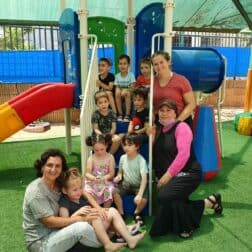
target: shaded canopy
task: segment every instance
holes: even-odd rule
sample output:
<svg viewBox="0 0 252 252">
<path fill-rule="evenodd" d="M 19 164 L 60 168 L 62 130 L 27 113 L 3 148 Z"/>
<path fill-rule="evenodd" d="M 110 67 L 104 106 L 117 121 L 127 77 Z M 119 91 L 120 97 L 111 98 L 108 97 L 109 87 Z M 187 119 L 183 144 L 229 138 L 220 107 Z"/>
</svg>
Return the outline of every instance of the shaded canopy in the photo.
<svg viewBox="0 0 252 252">
<path fill-rule="evenodd" d="M 174 0 L 175 6 L 173 21 L 173 27 L 177 30 L 200 30 L 211 31 L 215 30 L 224 31 L 237 32 L 248 27 L 252 31 L 252 0 Z M 0 23 L 19 23 L 36 24 L 57 23 L 60 16 L 60 0 L 0 0 Z M 89 12 L 89 16 L 106 16 L 116 18 L 126 23 L 128 7 L 127 9 L 128 0 L 87 0 L 87 4 Z M 164 3 L 166 1 L 148 0 L 133 0 L 134 15 L 137 15 L 141 9 L 151 3 L 158 2 Z M 78 11 L 80 0 L 66 0 L 66 6 Z"/>
</svg>

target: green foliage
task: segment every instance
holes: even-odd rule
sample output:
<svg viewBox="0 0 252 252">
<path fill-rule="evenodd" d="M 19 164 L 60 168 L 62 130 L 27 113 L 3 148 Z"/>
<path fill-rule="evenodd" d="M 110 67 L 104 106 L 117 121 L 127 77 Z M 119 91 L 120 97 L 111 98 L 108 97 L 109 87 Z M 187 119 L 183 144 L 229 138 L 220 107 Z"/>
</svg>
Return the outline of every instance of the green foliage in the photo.
<svg viewBox="0 0 252 252">
<path fill-rule="evenodd" d="M 3 32 L 1 37 L 0 38 L 0 50 L 30 50 L 35 48 L 35 46 L 30 42 L 29 44 L 29 36 L 32 31 L 32 28 L 24 28 L 13 26 L 7 26 L 3 27 L 0 27 Z"/>
</svg>

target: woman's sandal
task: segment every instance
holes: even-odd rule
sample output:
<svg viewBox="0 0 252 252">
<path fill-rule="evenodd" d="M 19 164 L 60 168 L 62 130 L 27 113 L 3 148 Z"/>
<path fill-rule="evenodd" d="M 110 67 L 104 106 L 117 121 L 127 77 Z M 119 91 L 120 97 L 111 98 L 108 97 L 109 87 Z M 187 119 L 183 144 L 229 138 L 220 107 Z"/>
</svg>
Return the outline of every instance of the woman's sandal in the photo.
<svg viewBox="0 0 252 252">
<path fill-rule="evenodd" d="M 193 230 L 189 231 L 188 233 L 188 231 L 184 231 L 178 235 L 182 238 L 185 239 L 186 239 L 191 237 L 193 233 Z"/>
<path fill-rule="evenodd" d="M 141 227 L 142 226 L 144 225 L 144 223 L 143 219 L 140 214 L 134 214 L 134 219 L 135 223 L 139 223 Z"/>
<path fill-rule="evenodd" d="M 213 204 L 211 208 L 214 209 L 215 213 L 217 214 L 221 214 L 223 210 L 222 202 L 221 197 L 222 196 L 218 193 L 213 193 L 212 195 L 207 198 L 207 200 L 208 200 Z M 211 198 L 209 197 L 213 196 L 216 199 L 214 200 Z"/>
</svg>

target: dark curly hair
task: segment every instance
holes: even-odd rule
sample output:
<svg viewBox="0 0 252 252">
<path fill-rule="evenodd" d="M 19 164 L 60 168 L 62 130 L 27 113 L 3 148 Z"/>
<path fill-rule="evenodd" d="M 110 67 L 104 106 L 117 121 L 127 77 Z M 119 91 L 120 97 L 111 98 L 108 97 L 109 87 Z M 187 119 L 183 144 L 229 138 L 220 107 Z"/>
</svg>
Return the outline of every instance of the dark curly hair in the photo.
<svg viewBox="0 0 252 252">
<path fill-rule="evenodd" d="M 142 87 L 139 87 L 132 91 L 133 97 L 134 97 L 138 96 L 142 98 L 146 101 L 148 97 L 148 90 L 146 88 Z"/>
<path fill-rule="evenodd" d="M 110 134 L 94 134 L 92 135 L 87 137 L 86 140 L 86 145 L 89 146 L 93 146 L 97 143 L 101 143 L 105 145 L 110 145 L 112 142 L 112 135 Z"/>
<path fill-rule="evenodd" d="M 41 177 L 43 176 L 42 167 L 46 164 L 47 160 L 51 157 L 60 157 L 60 158 L 62 162 L 62 173 L 66 172 L 68 168 L 65 156 L 64 155 L 61 150 L 55 149 L 49 149 L 42 153 L 40 159 L 37 159 L 34 163 L 34 168 L 35 168 L 37 172 L 36 175 L 37 177 Z M 57 181 L 57 182 L 60 186 L 60 182 L 61 178 L 58 178 Z"/>
</svg>

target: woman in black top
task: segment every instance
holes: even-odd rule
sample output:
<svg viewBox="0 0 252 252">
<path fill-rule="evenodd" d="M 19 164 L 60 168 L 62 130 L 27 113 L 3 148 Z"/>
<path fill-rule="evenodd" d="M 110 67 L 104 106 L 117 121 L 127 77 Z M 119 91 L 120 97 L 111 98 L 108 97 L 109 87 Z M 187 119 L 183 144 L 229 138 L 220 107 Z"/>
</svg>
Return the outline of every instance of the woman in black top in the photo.
<svg viewBox="0 0 252 252">
<path fill-rule="evenodd" d="M 221 214 L 223 209 L 220 194 L 215 193 L 203 200 L 197 200 L 193 201 L 189 199 L 190 194 L 197 188 L 201 180 L 201 168 L 195 157 L 191 143 L 193 138 L 190 127 L 184 122 L 176 121 L 177 111 L 176 103 L 172 100 L 165 100 L 160 103 L 158 112 L 159 120 L 157 127 L 153 131 L 155 138 L 153 150 L 153 165 L 158 181 L 158 195 L 159 207 L 150 231 L 151 238 L 165 234 L 169 231 L 179 235 L 183 238 L 187 238 L 191 236 L 192 232 L 199 227 L 200 220 L 203 213 L 204 208 L 213 208 L 216 214 Z"/>
</svg>

